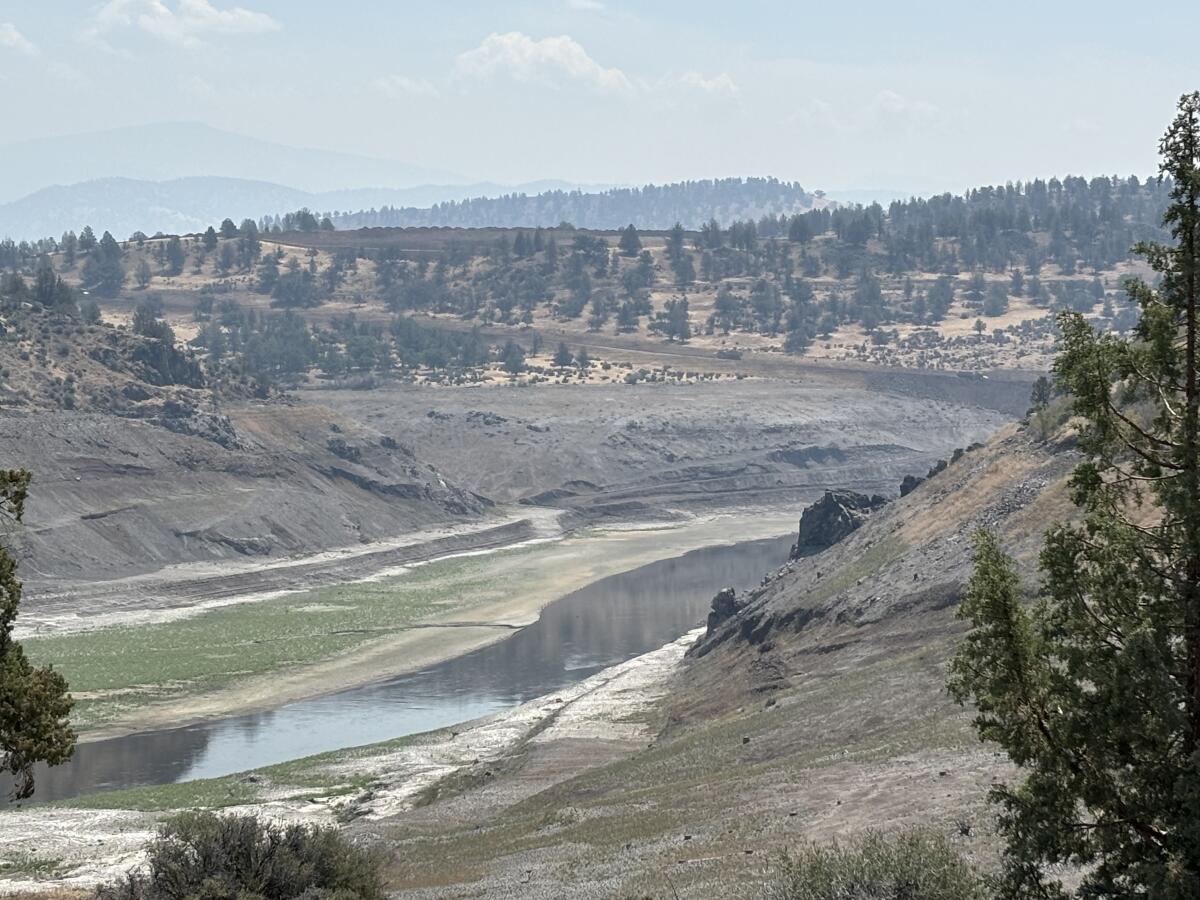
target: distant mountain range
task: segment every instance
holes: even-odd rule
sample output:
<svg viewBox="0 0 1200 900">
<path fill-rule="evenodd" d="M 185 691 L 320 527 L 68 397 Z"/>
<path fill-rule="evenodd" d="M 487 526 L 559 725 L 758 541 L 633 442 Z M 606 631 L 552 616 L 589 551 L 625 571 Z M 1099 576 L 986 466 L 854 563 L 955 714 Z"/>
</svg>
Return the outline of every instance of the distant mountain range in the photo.
<svg viewBox="0 0 1200 900">
<path fill-rule="evenodd" d="M 704 180 L 636 187 L 545 181 L 511 185 L 472 181 L 456 173 L 420 167 L 400 161 L 283 145 L 229 132 L 198 123 L 160 123 L 0 145 L 0 238 L 38 239 L 91 225 L 98 233 L 106 229 L 122 240 L 136 231 L 179 233 L 199 231 L 224 219 L 262 218 L 306 207 L 318 213 L 334 213 L 338 227 L 441 225 L 466 227 L 556 225 L 565 220 L 582 227 L 613 228 L 632 222 L 643 228 L 666 228 L 679 221 L 691 228 L 713 217 L 721 221 L 800 212 L 823 200 L 794 183 L 765 178 Z"/>
<path fill-rule="evenodd" d="M 285 184 L 310 192 L 333 191 L 356 185 L 390 188 L 407 188 L 427 184 L 464 184 L 473 180 L 446 170 L 423 167 L 396 160 L 284 145 L 214 128 L 203 124 L 182 122 L 151 124 L 0 145 L 0 204 L 23 197 L 46 187 L 119 177 L 153 181 L 162 181 L 194 176 L 213 176 Z"/>
<path fill-rule="evenodd" d="M 366 188 L 312 192 L 265 181 L 204 176 L 155 181 L 120 178 L 103 178 L 65 186 L 46 187 L 20 199 L 0 205 L 0 238 L 33 239 L 50 236 L 58 237 L 67 230 L 77 231 L 90 224 L 98 233 L 106 229 L 122 240 L 137 230 L 145 232 L 186 233 L 201 230 L 230 216 L 234 221 L 289 212 L 305 207 L 320 212 L 355 211 L 386 207 L 430 207 L 440 203 L 516 193 L 538 194 L 558 190 L 604 190 L 606 185 L 581 185 L 552 181 L 509 186 L 491 183 L 427 185 L 405 188 Z"/>
</svg>

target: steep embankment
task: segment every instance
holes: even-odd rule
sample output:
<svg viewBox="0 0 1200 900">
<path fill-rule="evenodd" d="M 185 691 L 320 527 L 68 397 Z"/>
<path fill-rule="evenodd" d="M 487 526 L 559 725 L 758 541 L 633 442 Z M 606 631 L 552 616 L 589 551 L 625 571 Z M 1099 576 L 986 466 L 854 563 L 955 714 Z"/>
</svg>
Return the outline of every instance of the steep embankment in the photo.
<svg viewBox="0 0 1200 900">
<path fill-rule="evenodd" d="M 979 527 L 994 528 L 1029 576 L 1045 526 L 1072 513 L 1064 483 L 1076 457 L 1068 448 L 1035 442 L 1026 431 L 1010 426 L 868 520 L 862 528 L 822 553 L 789 562 L 738 603 L 740 610 L 696 644 L 655 709 L 634 714 L 659 734 L 649 746 L 606 747 L 605 757 L 587 761 L 569 734 L 530 742 L 505 758 L 460 770 L 419 808 L 364 828 L 396 845 L 390 873 L 406 897 L 466 897 L 484 889 L 535 897 L 618 895 L 754 895 L 778 852 L 807 837 L 828 837 L 873 827 L 926 823 L 953 836 L 968 854 L 988 865 L 995 847 L 983 803 L 988 784 L 1005 773 L 1005 761 L 975 740 L 965 715 L 944 691 L 945 663 L 962 628 L 953 615 L 970 568 L 969 536 Z"/>
<path fill-rule="evenodd" d="M 427 525 L 472 519 L 488 507 L 486 501 L 447 483 L 439 473 L 389 436 L 360 426 L 320 407 L 265 404 L 240 408 L 222 419 L 222 442 L 208 435 L 180 433 L 156 423 L 99 413 L 16 411 L 0 416 L 0 446 L 4 447 L 6 465 L 27 467 L 35 473 L 22 537 L 25 556 L 22 567 L 33 605 L 51 580 L 82 579 L 93 581 L 146 572 L 176 563 L 271 557 L 367 543 Z"/>
<path fill-rule="evenodd" d="M 32 283 L 6 275 L 0 290 L 0 466 L 31 469 L 34 476 L 23 528 L 14 533 L 27 590 L 26 613 L 37 608 L 50 590 L 68 599 L 97 584 L 190 562 L 264 561 L 393 538 L 431 524 L 448 525 L 478 519 L 491 503 L 453 485 L 393 436 L 359 424 L 318 405 L 302 406 L 277 397 L 255 403 L 244 398 L 270 393 L 250 378 L 229 376 L 216 385 L 191 352 L 175 344 L 171 329 L 161 322 L 143 322 L 137 331 L 95 321 L 94 303 L 72 293 L 46 269 Z"/>
</svg>

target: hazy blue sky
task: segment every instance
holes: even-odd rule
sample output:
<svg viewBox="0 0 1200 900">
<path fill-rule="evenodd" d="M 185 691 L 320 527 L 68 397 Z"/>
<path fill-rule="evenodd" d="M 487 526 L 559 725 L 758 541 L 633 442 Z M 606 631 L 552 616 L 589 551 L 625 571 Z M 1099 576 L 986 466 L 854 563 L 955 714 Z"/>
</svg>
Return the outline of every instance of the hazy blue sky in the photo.
<svg viewBox="0 0 1200 900">
<path fill-rule="evenodd" d="M 368 2 L 356 0 L 111 0 L 101 3 L 48 0 L 0 0 L 0 90 L 5 100 L 0 142 L 154 121 L 193 120 L 280 142 L 401 159 L 478 178 L 513 182 L 552 177 L 595 182 L 644 182 L 743 174 L 772 174 L 816 188 L 890 187 L 923 192 L 1049 174 L 1149 173 L 1154 166 L 1154 145 L 1181 91 L 1200 88 L 1200 3 L 1030 2 L 756 2 L 752 0 L 528 0 L 524 2 Z"/>
</svg>

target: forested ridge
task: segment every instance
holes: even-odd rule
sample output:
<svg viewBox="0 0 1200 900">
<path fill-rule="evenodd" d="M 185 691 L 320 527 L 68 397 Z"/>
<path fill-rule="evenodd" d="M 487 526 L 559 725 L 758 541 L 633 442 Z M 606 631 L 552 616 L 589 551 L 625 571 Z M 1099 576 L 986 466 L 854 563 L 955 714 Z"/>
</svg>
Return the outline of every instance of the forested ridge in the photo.
<svg viewBox="0 0 1200 900">
<path fill-rule="evenodd" d="M 810 209 L 818 198 L 795 183 L 769 178 L 728 178 L 616 189 L 595 193 L 555 190 L 532 195 L 520 194 L 445 202 L 426 208 L 384 206 L 378 209 L 332 214 L 332 222 L 340 229 L 435 226 L 478 227 L 553 226 L 565 221 L 587 229 L 614 229 L 632 222 L 645 229 L 669 228 L 678 222 L 691 229 L 712 218 L 724 221 L 766 215 L 790 214 Z"/>
</svg>

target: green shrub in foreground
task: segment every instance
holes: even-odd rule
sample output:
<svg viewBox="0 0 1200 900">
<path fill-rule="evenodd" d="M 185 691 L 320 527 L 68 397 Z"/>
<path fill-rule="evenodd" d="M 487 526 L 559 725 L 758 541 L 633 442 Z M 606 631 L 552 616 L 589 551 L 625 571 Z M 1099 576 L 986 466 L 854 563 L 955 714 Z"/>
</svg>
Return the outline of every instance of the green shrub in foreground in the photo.
<svg viewBox="0 0 1200 900">
<path fill-rule="evenodd" d="M 985 900 L 984 881 L 943 837 L 920 831 L 910 831 L 891 836 L 869 833 L 842 844 L 823 845 L 809 844 L 785 856 L 781 870 L 766 890 L 766 900 Z"/>
<path fill-rule="evenodd" d="M 383 896 L 378 861 L 371 854 L 350 844 L 336 829 L 293 824 L 281 826 L 251 816 L 219 815 L 209 812 L 185 813 L 166 822 L 148 848 L 148 866 L 96 891 L 97 900 L 312 900 L 380 900 Z"/>
</svg>

